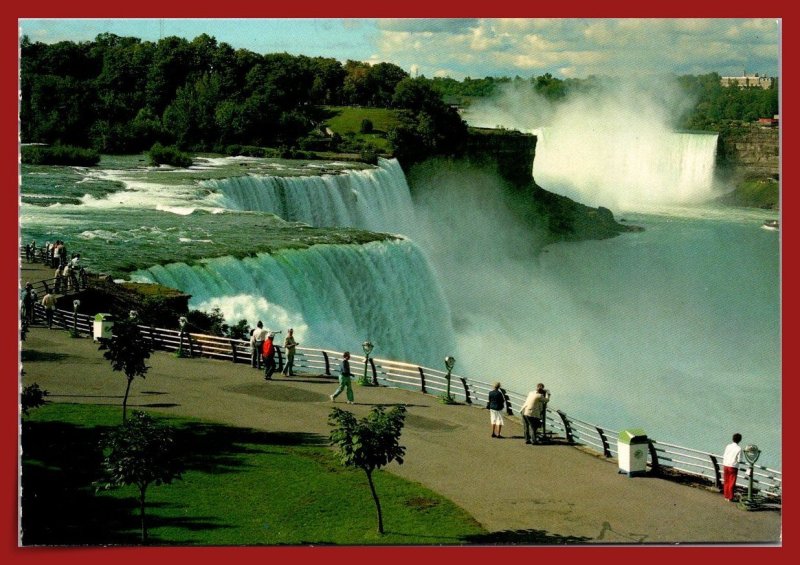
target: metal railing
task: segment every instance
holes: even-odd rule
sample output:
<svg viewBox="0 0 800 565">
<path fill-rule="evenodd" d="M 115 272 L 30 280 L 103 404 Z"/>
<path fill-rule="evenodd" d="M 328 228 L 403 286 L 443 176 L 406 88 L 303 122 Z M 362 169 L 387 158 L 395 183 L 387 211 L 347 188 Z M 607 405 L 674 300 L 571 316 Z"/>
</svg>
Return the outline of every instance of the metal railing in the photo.
<svg viewBox="0 0 800 565">
<path fill-rule="evenodd" d="M 154 350 L 179 352 L 189 357 L 204 357 L 239 363 L 250 364 L 252 351 L 249 341 L 142 325 L 138 329 Z M 721 456 L 675 445 L 648 438 L 648 464 L 651 472 L 664 474 L 677 473 L 682 477 L 722 489 Z M 366 369 L 367 380 L 378 385 L 416 391 L 443 397 L 447 391 L 447 372 L 410 363 L 369 357 Z M 579 420 L 548 406 L 545 411 L 545 427 L 548 438 L 560 438 L 570 444 L 582 446 L 608 458 L 618 458 L 617 439 L 619 432 Z M 316 348 L 296 347 L 294 370 L 309 376 L 334 377 L 341 362 L 341 352 Z M 493 385 L 451 373 L 450 380 L 450 397 L 457 402 L 484 408 Z M 780 504 L 782 493 L 782 472 L 762 465 L 754 465 L 753 490 L 771 501 Z M 94 316 L 55 309 L 53 325 L 85 334 L 95 334 Z M 523 403 L 527 395 L 502 389 L 507 401 L 507 414 L 512 415 Z M 357 376 L 365 374 L 367 358 L 353 355 L 350 360 L 352 373 Z M 285 353 L 282 346 L 276 345 L 276 371 L 283 370 Z M 741 471 L 737 478 L 737 487 L 746 488 L 749 480 Z M 34 310 L 35 317 L 44 319 L 44 308 L 37 303 Z"/>
</svg>

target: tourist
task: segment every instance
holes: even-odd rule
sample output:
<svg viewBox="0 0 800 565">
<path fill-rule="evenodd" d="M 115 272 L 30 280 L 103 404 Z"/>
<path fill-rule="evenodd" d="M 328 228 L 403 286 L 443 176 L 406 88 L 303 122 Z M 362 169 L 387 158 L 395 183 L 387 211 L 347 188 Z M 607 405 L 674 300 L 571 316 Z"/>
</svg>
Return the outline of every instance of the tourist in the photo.
<svg viewBox="0 0 800 565">
<path fill-rule="evenodd" d="M 502 427 L 504 423 L 502 412 L 505 405 L 505 397 L 502 390 L 500 389 L 501 383 L 499 382 L 495 382 L 492 391 L 489 392 L 488 397 L 488 401 L 486 406 L 490 411 L 490 420 L 492 427 L 492 432 L 491 437 L 496 438 L 504 438 L 501 434 Z"/>
<path fill-rule="evenodd" d="M 57 256 L 56 258 L 59 265 L 64 266 L 68 264 L 67 257 L 67 250 L 66 246 L 63 241 L 59 240 L 58 239 L 56 251 Z"/>
<path fill-rule="evenodd" d="M 726 500 L 733 502 L 735 488 L 742 449 L 739 445 L 741 441 L 742 437 L 740 433 L 734 433 L 732 437 L 732 442 L 726 446 L 723 456 L 723 495 Z"/>
<path fill-rule="evenodd" d="M 296 346 L 298 345 L 293 335 L 293 328 L 288 328 L 287 335 L 284 341 L 284 347 L 286 351 L 287 361 L 282 373 L 286 376 L 294 376 L 293 370 L 295 353 Z"/>
<path fill-rule="evenodd" d="M 271 380 L 276 367 L 274 356 L 275 352 L 274 339 L 275 335 L 273 332 L 269 332 L 266 339 L 263 344 L 262 355 L 265 369 L 264 380 Z"/>
<path fill-rule="evenodd" d="M 345 351 L 343 354 L 339 372 L 339 385 L 335 392 L 329 396 L 331 401 L 335 401 L 336 397 L 343 391 L 346 391 L 347 404 L 353 404 L 354 398 L 352 388 L 351 380 L 353 376 L 350 370 L 350 365 L 349 363 L 350 355 L 349 351 Z"/>
<path fill-rule="evenodd" d="M 71 274 L 71 270 L 68 263 L 63 265 L 59 265 L 58 267 L 61 271 L 62 289 L 64 293 L 65 293 L 72 288 L 77 291 L 71 285 L 72 279 Z"/>
<path fill-rule="evenodd" d="M 41 303 L 45 310 L 46 320 L 48 329 L 52 329 L 53 316 L 56 303 L 56 299 L 55 294 L 51 292 L 47 292 L 43 298 Z"/>
<path fill-rule="evenodd" d="M 530 392 L 520 410 L 523 420 L 525 444 L 529 444 L 540 443 L 539 429 L 545 417 L 545 408 L 547 400 L 547 392 L 544 387 L 544 383 L 537 383 L 535 391 Z"/>
<path fill-rule="evenodd" d="M 71 287 L 74 291 L 78 291 L 80 288 L 78 277 L 80 268 L 78 262 L 81 255 L 73 256 L 73 259 L 69 261 L 68 265 L 69 269 L 69 273 L 68 275 Z"/>
<path fill-rule="evenodd" d="M 29 326 L 34 322 L 34 306 L 38 298 L 37 294 L 33 288 L 31 283 L 27 281 L 22 300 L 23 319 Z"/>
<path fill-rule="evenodd" d="M 251 367 L 261 369 L 262 353 L 262 349 L 268 333 L 263 327 L 263 323 L 259 320 L 256 326 L 252 331 L 250 340 L 251 350 Z"/>
<path fill-rule="evenodd" d="M 62 270 L 59 265 L 56 269 L 54 277 L 54 292 L 58 294 L 62 292 L 62 287 L 65 292 L 66 288 L 66 283 L 64 279 L 62 274 Z"/>
</svg>

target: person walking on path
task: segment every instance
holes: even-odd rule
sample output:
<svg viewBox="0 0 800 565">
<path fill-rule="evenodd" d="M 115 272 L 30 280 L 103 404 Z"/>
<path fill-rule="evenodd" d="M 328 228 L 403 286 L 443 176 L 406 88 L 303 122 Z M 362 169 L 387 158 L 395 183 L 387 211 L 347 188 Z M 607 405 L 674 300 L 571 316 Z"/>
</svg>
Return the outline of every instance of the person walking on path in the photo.
<svg viewBox="0 0 800 565">
<path fill-rule="evenodd" d="M 537 383 L 535 391 L 530 392 L 520 410 L 523 418 L 525 444 L 541 443 L 540 437 L 538 432 L 544 417 L 544 412 L 546 400 L 546 392 L 543 383 Z"/>
<path fill-rule="evenodd" d="M 273 332 L 269 332 L 263 345 L 262 352 L 265 370 L 264 379 L 267 380 L 272 380 L 272 374 L 276 371 L 276 366 L 274 356 L 275 352 L 274 339 L 275 335 Z"/>
<path fill-rule="evenodd" d="M 500 382 L 495 382 L 492 391 L 489 392 L 488 397 L 487 407 L 490 411 L 490 420 L 492 427 L 492 432 L 491 437 L 496 438 L 504 438 L 501 434 L 502 427 L 504 423 L 502 412 L 505 405 L 505 398 L 503 392 L 500 390 L 501 384 Z"/>
<path fill-rule="evenodd" d="M 726 446 L 723 456 L 723 494 L 725 499 L 731 502 L 734 501 L 734 493 L 738 472 L 738 468 L 741 456 L 742 449 L 739 444 L 742 439 L 741 433 L 734 433 L 732 437 L 732 442 Z"/>
<path fill-rule="evenodd" d="M 350 370 L 350 365 L 349 363 L 350 355 L 349 351 L 344 351 L 339 373 L 339 385 L 335 392 L 328 397 L 333 402 L 342 391 L 346 391 L 347 403 L 349 404 L 353 404 L 354 398 L 352 388 L 351 380 L 353 376 Z"/>
<path fill-rule="evenodd" d="M 268 333 L 263 327 L 263 323 L 259 320 L 257 323 L 256 328 L 252 331 L 250 340 L 251 348 L 251 367 L 254 368 L 261 369 L 262 361 L 262 349 Z"/>
<path fill-rule="evenodd" d="M 293 335 L 293 328 L 289 328 L 284 341 L 284 347 L 286 351 L 287 359 L 283 372 L 284 376 L 294 376 L 293 367 L 296 347 L 298 344 Z"/>
<path fill-rule="evenodd" d="M 47 292 L 43 298 L 41 303 L 44 308 L 46 317 L 46 322 L 49 330 L 52 328 L 53 316 L 56 303 L 56 296 L 51 292 Z"/>
<path fill-rule="evenodd" d="M 34 320 L 34 306 L 37 301 L 38 297 L 30 282 L 27 282 L 23 296 L 22 302 L 23 318 L 27 325 L 32 325 Z"/>
</svg>

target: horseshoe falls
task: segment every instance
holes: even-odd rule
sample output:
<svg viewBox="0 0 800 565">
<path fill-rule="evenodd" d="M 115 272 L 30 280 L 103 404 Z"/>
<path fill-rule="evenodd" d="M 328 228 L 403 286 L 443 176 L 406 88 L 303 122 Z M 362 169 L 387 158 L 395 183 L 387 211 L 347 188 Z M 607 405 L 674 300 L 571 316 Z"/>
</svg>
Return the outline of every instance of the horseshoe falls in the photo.
<svg viewBox="0 0 800 565">
<path fill-rule="evenodd" d="M 407 182 L 397 159 L 386 160 L 381 158 L 377 168 L 357 171 L 349 171 L 345 174 L 329 174 L 318 176 L 245 176 L 205 181 L 204 185 L 215 193 L 209 199 L 212 204 L 232 210 L 262 211 L 273 213 L 288 221 L 297 221 L 320 227 L 346 226 L 387 233 L 408 233 L 413 227 L 413 206 Z"/>
<path fill-rule="evenodd" d="M 155 282 L 192 294 L 191 307 L 206 310 L 218 307 L 228 321 L 248 320 L 253 325 L 261 319 L 267 328 L 284 332 L 292 326 L 301 345 L 353 351 L 366 338 L 373 342 L 380 357 L 416 362 L 430 366 L 439 366 L 442 356 L 454 351 L 455 345 L 447 302 L 425 256 L 412 241 L 402 239 L 358 245 L 318 245 L 302 250 L 289 250 L 242 259 L 227 257 L 208 259 L 192 266 L 180 262 L 133 272 L 132 281 Z"/>
<path fill-rule="evenodd" d="M 639 210 L 667 205 L 690 205 L 709 200 L 723 193 L 714 185 L 714 169 L 718 134 L 687 133 L 659 130 L 630 130 L 610 132 L 606 129 L 558 129 L 542 128 L 535 131 L 538 141 L 533 173 L 537 183 L 553 191 L 588 205 L 609 207 L 616 211 Z"/>
</svg>

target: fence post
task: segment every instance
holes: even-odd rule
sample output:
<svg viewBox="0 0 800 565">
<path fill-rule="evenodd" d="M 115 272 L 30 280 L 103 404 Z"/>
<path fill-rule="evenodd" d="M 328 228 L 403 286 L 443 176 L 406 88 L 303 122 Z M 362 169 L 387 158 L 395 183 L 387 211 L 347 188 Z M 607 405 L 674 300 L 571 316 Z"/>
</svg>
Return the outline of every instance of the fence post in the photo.
<svg viewBox="0 0 800 565">
<path fill-rule="evenodd" d="M 720 472 L 720 468 L 717 459 L 714 455 L 709 454 L 714 470 L 714 477 L 715 475 L 714 482 L 715 486 L 721 493 L 723 489 L 723 484 Z"/>
<path fill-rule="evenodd" d="M 657 453 L 655 449 L 654 444 L 652 440 L 648 438 L 648 446 L 651 459 L 651 471 L 658 472 L 660 471 L 660 465 Z"/>
<path fill-rule="evenodd" d="M 459 377 L 462 383 L 465 393 L 465 400 L 467 404 L 472 404 L 472 401 L 470 395 L 469 387 L 465 378 L 461 377 Z"/>
<path fill-rule="evenodd" d="M 234 364 L 237 363 L 237 350 L 235 341 L 231 338 L 229 341 L 231 347 L 232 353 L 232 359 Z"/>
<path fill-rule="evenodd" d="M 507 415 L 513 415 L 513 413 L 509 396 L 503 388 L 498 389 L 501 391 L 504 397 L 506 408 Z"/>
<path fill-rule="evenodd" d="M 330 365 L 330 361 L 327 352 L 323 351 L 322 352 L 324 358 L 325 366 L 325 373 L 323 373 L 327 376 L 331 376 Z"/>
<path fill-rule="evenodd" d="M 426 389 L 425 376 L 422 367 L 418 366 L 418 370 L 420 375 L 421 383 L 421 392 L 423 393 L 427 393 Z"/>
<path fill-rule="evenodd" d="M 283 358 L 281 350 L 281 346 L 275 345 L 275 350 L 277 354 L 278 359 L 276 372 L 282 372 L 283 370 Z"/>
<path fill-rule="evenodd" d="M 189 346 L 190 357 L 194 357 L 194 347 L 192 339 L 190 334 L 186 332 L 186 336 Z"/>
<path fill-rule="evenodd" d="M 149 329 L 151 344 L 151 348 L 152 350 L 156 350 L 157 348 L 156 344 L 155 337 L 154 327 L 151 325 L 150 327 L 149 325 Z"/>
<path fill-rule="evenodd" d="M 612 456 L 607 438 L 603 429 L 599 427 L 595 426 L 596 429 L 599 435 L 603 445 L 603 452 L 605 457 L 609 458 Z"/>
<path fill-rule="evenodd" d="M 566 414 L 560 410 L 555 410 L 560 417 L 564 426 L 566 438 L 569 443 L 575 443 L 574 438 L 569 420 Z"/>
<path fill-rule="evenodd" d="M 370 357 L 369 362 L 371 367 L 372 375 L 372 385 L 375 386 L 379 386 L 379 384 L 377 378 L 377 372 L 376 367 L 374 361 L 374 359 Z"/>
</svg>

